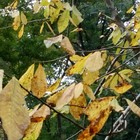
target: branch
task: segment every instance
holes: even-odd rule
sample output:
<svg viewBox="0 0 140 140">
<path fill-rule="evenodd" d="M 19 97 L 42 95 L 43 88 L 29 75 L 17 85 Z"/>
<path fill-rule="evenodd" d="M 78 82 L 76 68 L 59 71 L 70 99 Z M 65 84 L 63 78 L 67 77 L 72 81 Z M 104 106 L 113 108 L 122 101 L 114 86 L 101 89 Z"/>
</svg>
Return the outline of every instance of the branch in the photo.
<svg viewBox="0 0 140 140">
<path fill-rule="evenodd" d="M 28 95 L 29 94 L 33 97 L 39 101 L 43 104 L 50 108 L 52 110 L 56 113 L 60 115 L 60 116 L 64 118 L 75 125 L 76 126 L 83 130 L 85 129 L 85 128 L 72 120 L 61 113 L 53 108 L 53 107 L 41 99 L 32 94 L 32 93 L 25 88 L 21 85 L 20 84 L 21 88 L 23 88 L 27 93 L 28 91 Z"/>
<path fill-rule="evenodd" d="M 123 122 L 125 118 L 126 120 L 126 118 L 130 112 L 130 107 L 128 106 L 124 111 L 123 113 L 116 121 L 113 125 L 112 131 L 111 129 L 109 132 L 110 133 L 111 132 L 112 133 L 116 133 L 121 125 L 122 125 L 122 120 Z M 133 100 L 134 104 L 140 97 L 140 92 L 135 99 Z M 108 136 L 104 139 L 107 140 L 111 137 L 109 136 Z"/>
</svg>

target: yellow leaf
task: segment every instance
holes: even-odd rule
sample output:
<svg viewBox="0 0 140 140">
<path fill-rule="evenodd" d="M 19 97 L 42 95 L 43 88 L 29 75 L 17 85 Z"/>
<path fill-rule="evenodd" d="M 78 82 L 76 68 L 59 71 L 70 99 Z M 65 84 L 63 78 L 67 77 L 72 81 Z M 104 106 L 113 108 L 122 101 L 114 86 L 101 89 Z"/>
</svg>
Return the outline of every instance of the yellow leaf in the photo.
<svg viewBox="0 0 140 140">
<path fill-rule="evenodd" d="M 92 90 L 88 85 L 84 85 L 84 91 L 91 100 L 95 100 L 95 98 L 94 94 Z"/>
<path fill-rule="evenodd" d="M 74 22 L 74 26 L 75 24 L 78 25 L 79 25 L 83 20 L 81 16 L 82 15 L 78 10 L 76 7 L 77 6 L 72 6 L 72 21 Z"/>
<path fill-rule="evenodd" d="M 0 69 L 0 93 L 2 90 L 3 78 L 4 70 Z"/>
<path fill-rule="evenodd" d="M 22 24 L 26 25 L 27 23 L 27 19 L 24 13 L 22 11 L 21 13 L 21 20 Z"/>
<path fill-rule="evenodd" d="M 67 50 L 65 51 L 71 55 L 74 55 L 75 54 L 75 50 L 74 50 L 72 45 L 69 39 L 70 38 L 65 37 L 63 40 L 62 38 L 61 45 L 64 50 Z"/>
<path fill-rule="evenodd" d="M 33 94 L 39 98 L 43 97 L 44 93 L 46 92 L 47 86 L 47 82 L 45 73 L 44 69 L 40 63 L 37 69 L 33 78 L 32 77 L 31 89 L 33 93 Z"/>
<path fill-rule="evenodd" d="M 90 85 L 94 83 L 99 77 L 99 71 L 89 72 L 91 71 L 85 70 L 82 76 L 83 80 L 84 83 L 88 85 Z"/>
<path fill-rule="evenodd" d="M 44 17 L 47 18 L 49 17 L 49 9 L 50 11 L 49 6 L 48 4 L 44 10 Z"/>
<path fill-rule="evenodd" d="M 64 92 L 61 97 L 57 100 L 56 105 L 56 109 L 58 109 L 58 110 L 62 108 L 62 107 L 70 102 L 74 96 L 74 95 L 73 91 L 74 93 L 75 83 L 73 83 L 73 84 L 66 88 Z"/>
<path fill-rule="evenodd" d="M 50 107 L 49 109 L 46 105 L 42 105 L 31 117 L 31 122 L 38 122 L 46 119 L 46 117 L 50 116 Z"/>
<path fill-rule="evenodd" d="M 70 55 L 70 60 L 74 62 L 75 62 L 79 61 L 83 59 L 83 57 L 78 55 L 72 55 L 71 57 Z"/>
<path fill-rule="evenodd" d="M 28 69 L 21 77 L 19 80 L 19 82 L 23 87 L 29 91 L 31 90 L 31 81 L 33 77 L 34 71 L 34 64 L 32 64 Z M 25 96 L 27 94 L 26 92 Z"/>
<path fill-rule="evenodd" d="M 133 6 L 129 8 L 126 13 L 131 13 L 133 10 L 134 6 Z"/>
<path fill-rule="evenodd" d="M 127 102 L 130 108 L 133 112 L 134 113 L 140 117 L 140 108 L 133 102 L 128 99 L 125 99 Z"/>
<path fill-rule="evenodd" d="M 40 35 L 42 33 L 44 26 L 44 22 L 43 22 L 40 28 Z"/>
<path fill-rule="evenodd" d="M 107 120 L 109 116 L 111 111 L 110 108 L 105 108 L 107 109 L 102 110 L 96 120 L 91 120 L 90 124 L 89 125 L 85 130 L 80 133 L 77 140 L 92 140 L 92 139 L 102 128 Z M 93 109 L 92 112 L 94 112 Z"/>
<path fill-rule="evenodd" d="M 34 12 L 34 14 L 39 12 L 39 11 L 41 7 L 40 3 L 38 2 L 40 1 L 36 1 L 34 4 L 33 8 Z"/>
<path fill-rule="evenodd" d="M 13 26 L 14 31 L 15 30 L 19 30 L 18 29 L 20 25 L 20 16 L 19 15 L 15 17 L 14 20 L 13 25 L 12 23 Z"/>
<path fill-rule="evenodd" d="M 0 95 L 0 117 L 2 121 L 2 127 L 4 128 L 6 135 L 7 133 L 8 139 L 9 140 L 18 140 L 22 138 L 24 134 L 25 131 L 30 123 L 30 120 L 29 115 L 27 110 L 25 101 L 22 88 L 21 87 L 17 79 L 13 77 L 10 81 L 1 92 Z"/>
<path fill-rule="evenodd" d="M 98 52 L 95 52 L 88 57 L 85 63 L 85 68 L 91 72 L 94 72 L 100 70 L 103 66 L 103 60 L 101 56 L 101 52 L 97 51 Z"/>
<path fill-rule="evenodd" d="M 23 36 L 24 30 L 24 25 L 22 25 L 20 31 L 18 33 L 18 38 L 21 38 Z"/>
<path fill-rule="evenodd" d="M 86 57 L 82 57 L 84 58 L 82 59 L 77 62 L 71 67 L 69 68 L 67 73 L 70 75 L 75 74 L 82 74 L 85 68 L 85 62 L 88 57 L 87 55 Z"/>
<path fill-rule="evenodd" d="M 105 97 L 94 100 L 88 105 L 85 111 L 85 113 L 88 117 L 88 120 L 91 121 L 96 120 L 99 116 L 102 111 L 108 109 L 106 108 L 110 108 L 110 104 L 111 102 L 114 98 L 114 96 L 108 96 L 110 97 Z"/>
<path fill-rule="evenodd" d="M 47 99 L 47 104 L 48 102 L 51 106 L 55 107 L 53 106 L 56 106 L 56 102 L 58 101 L 58 98 L 59 100 L 62 95 L 64 91 L 65 90 L 62 90 L 58 92 L 51 96 Z"/>
<path fill-rule="evenodd" d="M 119 104 L 117 100 L 117 99 L 114 98 L 111 102 L 110 105 L 116 112 L 119 112 L 124 110 Z"/>
<path fill-rule="evenodd" d="M 114 91 L 120 94 L 122 94 L 126 92 L 132 88 L 132 85 L 125 81 L 122 83 L 121 83 L 113 88 Z"/>
<path fill-rule="evenodd" d="M 31 123 L 27 130 L 26 129 L 25 135 L 23 139 L 24 140 L 37 140 L 37 139 L 39 136 L 40 135 L 43 124 L 43 120 L 39 122 L 31 122 Z"/>
<path fill-rule="evenodd" d="M 14 1 L 11 5 L 10 3 L 10 7 L 13 9 L 16 9 L 17 8 L 18 0 L 14 0 Z"/>
<path fill-rule="evenodd" d="M 70 13 L 70 11 L 66 10 L 65 10 L 60 17 L 57 23 L 58 27 L 58 29 L 59 33 L 63 32 L 67 27 L 69 23 Z"/>
<path fill-rule="evenodd" d="M 74 98 L 76 99 L 77 98 L 82 94 L 83 90 L 83 85 L 80 81 L 80 83 L 76 84 L 74 90 Z"/>
<path fill-rule="evenodd" d="M 71 100 L 70 105 L 70 112 L 73 117 L 77 120 L 80 120 L 80 117 L 83 112 L 85 107 L 86 107 L 86 99 L 84 95 L 82 93 L 78 98 L 74 99 Z"/>
</svg>

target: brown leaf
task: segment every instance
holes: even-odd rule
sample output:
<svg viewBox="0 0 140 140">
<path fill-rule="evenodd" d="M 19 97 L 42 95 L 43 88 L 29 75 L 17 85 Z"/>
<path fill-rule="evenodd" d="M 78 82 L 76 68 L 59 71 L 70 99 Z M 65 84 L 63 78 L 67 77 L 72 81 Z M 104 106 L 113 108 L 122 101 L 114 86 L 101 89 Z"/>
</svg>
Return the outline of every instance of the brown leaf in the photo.
<svg viewBox="0 0 140 140">
<path fill-rule="evenodd" d="M 61 45 L 64 50 L 66 50 L 67 53 L 71 55 L 74 55 L 75 54 L 75 50 L 74 50 L 72 45 L 69 39 L 70 38 L 65 37 L 61 42 Z"/>
<path fill-rule="evenodd" d="M 97 120 L 91 120 L 91 122 L 87 128 L 79 134 L 78 139 L 76 140 L 92 140 L 92 139 L 102 128 L 107 120 L 109 116 L 111 111 L 110 112 L 110 108 L 107 108 L 101 111 L 100 112 L 99 116 L 95 119 Z"/>
<path fill-rule="evenodd" d="M 2 91 L 0 95 L 0 117 L 2 121 L 2 125 L 8 137 L 8 140 L 18 140 L 22 138 L 24 134 L 24 132 L 27 128 L 30 123 L 30 120 L 29 115 L 25 104 L 24 95 L 21 93 L 23 92 L 20 85 L 19 84 L 18 80 L 16 78 L 12 78 L 12 79 L 6 86 Z"/>
<path fill-rule="evenodd" d="M 58 100 L 56 103 L 56 109 L 61 109 L 62 107 L 70 102 L 74 96 L 74 95 L 73 91 L 74 93 L 75 83 L 73 83 L 73 84 L 66 88 L 66 89 L 62 95 Z"/>
<path fill-rule="evenodd" d="M 84 109 L 84 108 L 86 105 L 86 99 L 84 95 L 82 93 L 78 98 L 74 99 L 71 100 L 70 105 L 70 112 L 73 117 L 77 120 L 79 120 L 82 113 L 83 113 Z"/>
<path fill-rule="evenodd" d="M 43 97 L 44 93 L 46 92 L 47 84 L 45 72 L 42 66 L 42 65 L 39 64 L 39 65 L 32 80 L 31 87 L 31 91 L 32 89 L 33 94 L 39 98 Z"/>
</svg>

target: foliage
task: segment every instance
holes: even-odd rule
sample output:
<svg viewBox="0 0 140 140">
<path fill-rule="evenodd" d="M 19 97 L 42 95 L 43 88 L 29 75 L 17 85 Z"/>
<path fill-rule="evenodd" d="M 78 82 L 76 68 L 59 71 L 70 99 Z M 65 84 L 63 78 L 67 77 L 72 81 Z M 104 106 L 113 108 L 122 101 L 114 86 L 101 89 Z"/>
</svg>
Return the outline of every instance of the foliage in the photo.
<svg viewBox="0 0 140 140">
<path fill-rule="evenodd" d="M 7 6 L 3 3 L 3 8 L 1 14 L 1 28 L 5 28 L 4 23 L 10 29 L 0 34 L 0 39 L 5 48 L 1 48 L 2 55 L 0 61 L 1 68 L 0 73 L 0 117 L 2 124 L 3 132 L 3 137 L 8 137 L 8 140 L 30 140 L 43 139 L 41 134 L 47 129 L 47 137 L 55 140 L 57 135 L 62 139 L 69 139 L 88 140 L 97 139 L 100 134 L 105 136 L 105 140 L 109 139 L 114 134 L 119 135 L 120 132 L 125 132 L 128 128 L 127 123 L 130 110 L 140 117 L 140 107 L 135 103 L 140 97 L 140 93 L 139 82 L 136 78 L 140 76 L 140 70 L 139 66 L 140 62 L 139 52 L 140 20 L 139 16 L 140 8 L 140 3 L 134 3 L 128 10 L 126 3 L 114 3 L 110 0 L 105 0 L 104 2 L 96 1 L 82 1 L 78 3 L 77 1 L 68 2 L 57 0 L 51 0 L 50 2 L 46 0 L 37 1 L 21 1 L 15 0 Z M 3 79 L 3 74 L 7 75 L 7 79 Z M 116 4 L 120 9 L 120 13 L 117 11 Z M 113 124 L 112 119 L 113 113 L 115 123 Z M 10 79 L 14 73 L 17 76 Z M 93 20 L 91 17 L 98 14 Z M 131 94 L 136 96 L 132 99 Z M 56 121 L 57 123 L 58 130 L 56 130 Z M 20 41 L 15 45 L 16 40 Z M 124 7 L 118 4 L 124 4 Z M 6 86 L 3 89 L 2 84 Z M 94 36 L 92 40 L 92 33 Z M 8 40 L 4 38 L 9 37 Z M 102 130 L 103 134 L 100 133 Z M 9 80 L 7 85 L 7 80 Z"/>
</svg>

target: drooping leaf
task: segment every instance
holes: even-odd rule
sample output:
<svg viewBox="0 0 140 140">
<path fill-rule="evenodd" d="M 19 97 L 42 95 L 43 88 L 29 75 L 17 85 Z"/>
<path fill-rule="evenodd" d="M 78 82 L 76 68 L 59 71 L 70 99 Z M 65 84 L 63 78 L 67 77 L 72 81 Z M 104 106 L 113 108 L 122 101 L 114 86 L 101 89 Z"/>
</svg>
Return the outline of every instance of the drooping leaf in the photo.
<svg viewBox="0 0 140 140">
<path fill-rule="evenodd" d="M 127 102 L 130 108 L 133 112 L 134 113 L 140 117 L 140 108 L 133 102 L 128 99 L 125 99 Z"/>
<path fill-rule="evenodd" d="M 97 51 L 98 52 L 95 52 L 88 57 L 85 63 L 85 68 L 91 72 L 94 72 L 100 70 L 103 66 L 103 60 L 101 56 L 101 52 Z"/>
<path fill-rule="evenodd" d="M 2 91 L 3 79 L 4 70 L 0 69 L 0 93 Z"/>
<path fill-rule="evenodd" d="M 27 128 L 30 123 L 30 119 L 29 116 L 25 103 L 23 91 L 20 86 L 18 81 L 16 78 L 12 78 L 12 79 L 1 92 L 0 97 L 0 117 L 2 121 L 2 125 L 8 137 L 8 140 L 18 140 L 22 138 L 24 134 L 24 132 Z"/>
<path fill-rule="evenodd" d="M 61 44 L 62 47 L 68 54 L 73 55 L 75 54 L 75 51 L 68 37 L 64 37 L 66 38 L 62 39 Z"/>
<path fill-rule="evenodd" d="M 74 98 L 76 99 L 77 98 L 82 94 L 83 90 L 83 85 L 80 81 L 80 83 L 76 84 L 74 90 Z"/>
<path fill-rule="evenodd" d="M 42 121 L 36 122 L 31 122 L 30 126 L 28 128 L 25 133 L 25 135 L 23 139 L 24 140 L 37 140 L 37 139 L 39 136 L 40 135 L 43 124 L 43 119 Z"/>
<path fill-rule="evenodd" d="M 84 93 L 86 93 L 88 97 L 92 100 L 95 100 L 95 96 L 92 90 L 88 85 L 84 85 Z"/>
<path fill-rule="evenodd" d="M 19 82 L 23 87 L 29 91 L 31 90 L 31 81 L 33 77 L 34 71 L 34 64 L 32 64 L 28 69 L 21 77 L 19 80 Z M 25 92 L 25 96 L 26 95 L 29 93 Z"/>
<path fill-rule="evenodd" d="M 46 40 L 44 40 L 44 45 L 45 43 L 46 48 L 49 48 L 52 44 L 57 43 L 62 41 L 63 35 L 62 34 L 55 37 L 49 38 Z"/>
<path fill-rule="evenodd" d="M 80 120 L 80 116 L 81 116 L 83 112 L 85 107 L 86 107 L 86 99 L 84 95 L 82 93 L 78 98 L 72 99 L 70 103 L 70 112 L 73 117 L 77 120 Z"/>
<path fill-rule="evenodd" d="M 74 92 L 75 84 L 74 82 L 73 84 L 66 88 L 64 92 L 61 97 L 57 100 L 56 104 L 56 108 L 59 109 L 63 108 L 62 107 L 70 102 L 74 96 Z"/>
<path fill-rule="evenodd" d="M 40 28 L 40 32 L 39 30 L 40 34 L 41 34 L 43 30 L 44 26 L 44 22 L 43 22 Z"/>
<path fill-rule="evenodd" d="M 27 19 L 24 13 L 22 11 L 21 13 L 21 20 L 22 24 L 26 25 L 27 23 Z"/>
<path fill-rule="evenodd" d="M 18 38 L 21 38 L 23 36 L 24 30 L 24 25 L 22 25 L 21 28 L 18 33 Z"/>
<path fill-rule="evenodd" d="M 74 23 L 74 24 L 79 25 L 83 20 L 81 16 L 82 16 L 82 15 L 76 7 L 77 6 L 72 6 L 72 19 Z"/>
<path fill-rule="evenodd" d="M 78 55 L 72 55 L 70 58 L 71 61 L 75 62 L 79 61 L 83 59 L 83 57 Z"/>
<path fill-rule="evenodd" d="M 15 17 L 14 20 L 13 24 L 11 25 L 13 25 L 13 29 L 15 30 L 19 30 L 18 29 L 20 25 L 20 20 L 21 22 L 20 17 L 20 15 L 19 15 Z"/>
<path fill-rule="evenodd" d="M 59 33 L 63 32 L 67 27 L 69 23 L 70 13 L 70 11 L 69 10 L 65 10 L 59 18 L 58 23 L 57 21 L 58 29 Z"/>
<path fill-rule="evenodd" d="M 44 69 L 40 63 L 39 65 L 35 73 L 35 74 L 32 79 L 31 85 L 31 89 L 34 95 L 38 97 L 39 98 L 43 97 L 44 93 L 45 93 L 47 88 L 47 84 L 46 77 Z"/>
</svg>

